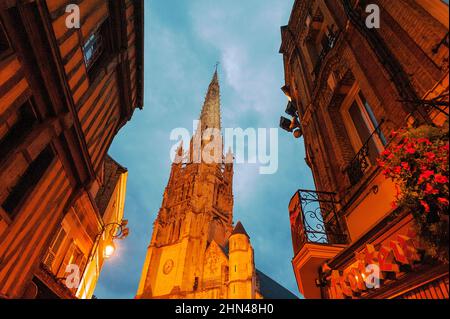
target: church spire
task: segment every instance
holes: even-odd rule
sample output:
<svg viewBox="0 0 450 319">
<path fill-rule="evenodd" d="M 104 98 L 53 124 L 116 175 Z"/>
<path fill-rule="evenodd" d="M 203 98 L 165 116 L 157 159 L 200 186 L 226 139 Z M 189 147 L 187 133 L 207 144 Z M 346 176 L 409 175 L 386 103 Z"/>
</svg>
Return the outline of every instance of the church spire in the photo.
<svg viewBox="0 0 450 319">
<path fill-rule="evenodd" d="M 220 130 L 221 128 L 220 100 L 220 89 L 219 82 L 218 78 L 217 65 L 211 81 L 209 85 L 208 89 L 203 106 L 200 117 L 202 132 L 208 128 L 216 128 Z"/>
</svg>

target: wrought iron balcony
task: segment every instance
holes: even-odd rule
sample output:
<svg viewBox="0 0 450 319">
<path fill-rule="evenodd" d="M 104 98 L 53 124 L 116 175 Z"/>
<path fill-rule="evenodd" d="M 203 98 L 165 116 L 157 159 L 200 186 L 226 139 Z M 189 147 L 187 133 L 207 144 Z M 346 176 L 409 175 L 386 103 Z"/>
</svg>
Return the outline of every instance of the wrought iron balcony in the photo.
<svg viewBox="0 0 450 319">
<path fill-rule="evenodd" d="M 374 154 L 378 154 L 377 143 L 381 142 L 382 144 L 386 144 L 385 139 L 381 131 L 382 124 L 385 122 L 382 120 L 376 129 L 371 133 L 369 137 L 355 156 L 348 165 L 345 170 L 349 178 L 350 182 L 352 186 L 357 184 L 364 176 L 370 167 L 376 164 L 375 163 Z"/>
<path fill-rule="evenodd" d="M 316 77 L 320 72 L 323 62 L 328 54 L 332 49 L 336 43 L 340 33 L 336 31 L 336 33 L 329 29 L 329 33 L 330 34 L 326 35 L 326 44 L 322 49 L 318 57 L 318 59 L 314 67 L 313 72 L 313 73 Z"/>
<path fill-rule="evenodd" d="M 292 198 L 289 207 L 294 249 L 295 254 L 303 247 L 305 243 L 326 244 L 348 244 L 348 238 L 343 225 L 338 215 L 338 211 L 336 205 L 335 194 L 330 192 L 322 192 L 310 190 L 298 190 Z"/>
</svg>

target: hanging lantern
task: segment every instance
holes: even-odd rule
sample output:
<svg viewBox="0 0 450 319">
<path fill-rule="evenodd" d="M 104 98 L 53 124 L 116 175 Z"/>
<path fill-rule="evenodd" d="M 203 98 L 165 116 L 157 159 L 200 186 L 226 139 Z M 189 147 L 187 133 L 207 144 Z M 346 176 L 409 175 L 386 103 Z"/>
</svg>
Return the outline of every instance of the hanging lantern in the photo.
<svg viewBox="0 0 450 319">
<path fill-rule="evenodd" d="M 288 132 L 292 132 L 292 129 L 290 128 L 291 122 L 292 121 L 282 116 L 280 118 L 280 124 L 279 124 L 282 129 Z"/>
<path fill-rule="evenodd" d="M 290 90 L 290 86 L 288 85 L 286 85 L 281 88 L 281 89 L 283 92 L 287 97 L 290 102 L 292 99 Z"/>
<path fill-rule="evenodd" d="M 296 129 L 293 133 L 293 134 L 295 138 L 299 138 L 302 137 L 303 133 L 302 135 L 302 130 L 300 129 Z"/>
</svg>

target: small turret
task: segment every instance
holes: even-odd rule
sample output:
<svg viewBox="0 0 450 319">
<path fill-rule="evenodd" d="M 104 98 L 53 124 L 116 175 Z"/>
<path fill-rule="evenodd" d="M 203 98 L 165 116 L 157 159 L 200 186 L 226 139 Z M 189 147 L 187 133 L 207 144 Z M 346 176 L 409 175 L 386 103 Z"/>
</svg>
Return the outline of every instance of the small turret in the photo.
<svg viewBox="0 0 450 319">
<path fill-rule="evenodd" d="M 250 299 L 256 297 L 254 296 L 256 289 L 256 280 L 253 258 L 253 249 L 250 243 L 250 238 L 240 220 L 235 227 L 229 238 L 229 297 L 232 299 Z"/>
</svg>

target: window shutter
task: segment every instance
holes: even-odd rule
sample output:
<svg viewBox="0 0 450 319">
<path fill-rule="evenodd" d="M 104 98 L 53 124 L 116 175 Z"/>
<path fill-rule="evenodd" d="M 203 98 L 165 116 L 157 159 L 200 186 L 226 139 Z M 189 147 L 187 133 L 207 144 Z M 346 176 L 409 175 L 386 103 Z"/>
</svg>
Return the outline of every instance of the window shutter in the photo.
<svg viewBox="0 0 450 319">
<path fill-rule="evenodd" d="M 71 241 L 71 243 L 66 253 L 63 261 L 58 271 L 57 276 L 60 278 L 65 278 L 66 276 L 66 266 L 72 263 L 74 250 L 76 247 L 73 241 Z"/>
<path fill-rule="evenodd" d="M 87 258 L 83 255 L 81 260 L 80 263 L 80 277 L 82 278 L 84 274 L 85 269 L 87 262 Z"/>
<path fill-rule="evenodd" d="M 64 240 L 66 236 L 66 234 L 65 230 L 61 227 L 58 232 L 56 236 L 50 246 L 47 254 L 44 260 L 44 265 L 46 265 L 47 266 L 49 270 L 53 271 L 53 264 L 54 262 L 59 249 L 60 249 L 61 245 Z"/>
</svg>

